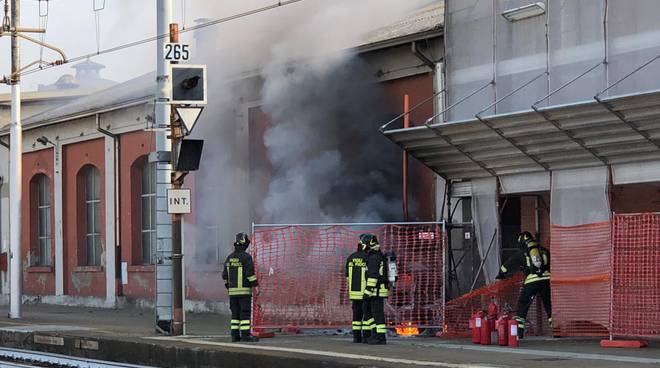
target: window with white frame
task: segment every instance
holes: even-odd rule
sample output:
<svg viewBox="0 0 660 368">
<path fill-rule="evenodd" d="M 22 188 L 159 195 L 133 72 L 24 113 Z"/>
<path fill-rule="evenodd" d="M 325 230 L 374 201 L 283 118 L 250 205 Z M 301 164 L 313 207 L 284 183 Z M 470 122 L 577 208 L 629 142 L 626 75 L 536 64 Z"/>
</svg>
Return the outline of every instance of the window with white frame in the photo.
<svg viewBox="0 0 660 368">
<path fill-rule="evenodd" d="M 142 165 L 141 176 L 142 177 L 141 184 L 141 218 L 142 264 L 147 265 L 154 263 L 154 259 L 156 240 L 156 215 L 155 211 L 156 203 L 156 180 L 155 163 L 146 162 Z"/>
<path fill-rule="evenodd" d="M 85 209 L 85 235 L 86 257 L 85 265 L 90 266 L 101 266 L 101 212 L 100 189 L 100 175 L 98 169 L 91 165 L 84 169 Z"/>
<path fill-rule="evenodd" d="M 51 212 L 50 189 L 50 182 L 48 177 L 43 174 L 38 174 L 34 179 L 34 186 L 31 187 L 36 191 L 36 215 L 34 218 L 36 222 L 37 237 L 38 247 L 34 256 L 34 266 L 51 266 Z"/>
</svg>

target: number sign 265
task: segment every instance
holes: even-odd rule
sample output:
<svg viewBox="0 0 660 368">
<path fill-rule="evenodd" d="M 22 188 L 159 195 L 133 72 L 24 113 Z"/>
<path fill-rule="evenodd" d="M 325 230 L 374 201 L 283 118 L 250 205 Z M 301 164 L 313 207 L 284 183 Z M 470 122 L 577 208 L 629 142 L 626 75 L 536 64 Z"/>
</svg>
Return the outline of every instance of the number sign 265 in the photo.
<svg viewBox="0 0 660 368">
<path fill-rule="evenodd" d="M 182 60 L 185 61 L 189 60 L 189 44 L 166 43 L 165 46 L 165 59 L 172 61 L 178 61 Z"/>
</svg>

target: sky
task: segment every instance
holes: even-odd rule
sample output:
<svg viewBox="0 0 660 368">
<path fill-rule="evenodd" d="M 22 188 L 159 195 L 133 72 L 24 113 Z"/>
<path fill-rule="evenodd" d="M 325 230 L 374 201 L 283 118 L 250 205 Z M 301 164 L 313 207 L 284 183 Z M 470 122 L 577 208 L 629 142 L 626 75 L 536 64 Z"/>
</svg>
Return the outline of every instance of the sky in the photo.
<svg viewBox="0 0 660 368">
<path fill-rule="evenodd" d="M 47 21 L 45 41 L 62 49 L 69 59 L 96 52 L 98 47 L 102 50 L 129 42 L 154 36 L 156 32 L 156 0 L 21 0 L 21 26 L 35 27 Z M 217 43 L 221 45 L 224 34 L 233 39 L 242 38 L 241 49 L 247 43 L 257 44 L 267 39 L 286 34 L 288 29 L 294 29 L 304 18 L 311 18 L 330 9 L 331 19 L 345 19 L 347 26 L 355 27 L 359 20 L 380 21 L 384 24 L 400 19 L 399 11 L 409 10 L 430 0 L 304 0 L 298 3 L 264 13 L 207 28 L 204 32 L 216 32 L 218 38 Z M 277 0 L 173 0 L 173 21 L 190 28 L 200 18 L 214 19 L 277 3 Z M 93 61 L 107 66 L 101 73 L 104 78 L 120 82 L 136 77 L 155 69 L 155 42 L 94 57 Z M 52 84 L 63 74 L 75 74 L 70 63 L 62 66 L 24 76 L 22 91 L 36 90 L 39 84 Z M 10 37 L 0 37 L 0 75 L 7 75 L 10 71 Z M 22 40 L 22 66 L 40 59 L 41 46 Z M 60 56 L 49 50 L 43 49 L 44 61 L 55 61 Z M 194 44 L 191 32 L 182 34 L 182 41 L 191 43 L 195 55 Z M 253 51 L 240 50 L 234 47 L 238 56 L 248 51 L 253 56 Z M 388 9 L 375 17 L 373 9 Z M 345 9 L 357 9 L 356 14 L 346 14 Z M 10 89 L 5 85 L 0 85 L 0 92 L 6 92 Z M 324 33 L 315 30 L 322 40 Z M 229 46 L 236 46 L 233 42 L 224 43 Z M 98 18 L 99 33 L 95 30 Z M 97 46 L 97 33 L 100 41 Z M 94 7 L 102 9 L 95 12 Z M 329 24 L 327 28 L 338 24 Z M 357 27 L 354 31 L 363 31 Z"/>
</svg>

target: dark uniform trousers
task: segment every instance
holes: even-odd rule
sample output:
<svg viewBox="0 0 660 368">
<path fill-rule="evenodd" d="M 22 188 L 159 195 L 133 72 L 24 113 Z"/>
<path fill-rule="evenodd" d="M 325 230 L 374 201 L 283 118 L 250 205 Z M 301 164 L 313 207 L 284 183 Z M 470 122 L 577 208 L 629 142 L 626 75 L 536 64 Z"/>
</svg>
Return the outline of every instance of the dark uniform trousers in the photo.
<svg viewBox="0 0 660 368">
<path fill-rule="evenodd" d="M 252 298 L 250 295 L 245 295 L 241 296 L 230 296 L 231 324 L 231 330 L 232 336 L 237 337 L 241 336 L 245 337 L 249 336 L 251 327 L 250 323 Z"/>
<path fill-rule="evenodd" d="M 517 315 L 521 320 L 523 325 L 534 297 L 538 294 L 542 300 L 544 308 L 548 316 L 551 318 L 552 314 L 551 307 L 551 303 L 550 280 L 542 280 L 524 284 L 521 291 L 518 301 L 517 310 Z"/>
<path fill-rule="evenodd" d="M 386 333 L 384 305 L 385 298 L 381 297 L 365 297 L 363 310 L 364 314 L 363 319 L 363 340 L 373 335 L 378 336 L 382 339 L 384 339 Z"/>
<path fill-rule="evenodd" d="M 363 315 L 364 313 L 363 308 L 364 300 L 352 300 L 352 316 L 353 314 L 352 323 L 352 329 L 354 337 L 362 336 L 364 332 L 363 319 Z"/>
</svg>

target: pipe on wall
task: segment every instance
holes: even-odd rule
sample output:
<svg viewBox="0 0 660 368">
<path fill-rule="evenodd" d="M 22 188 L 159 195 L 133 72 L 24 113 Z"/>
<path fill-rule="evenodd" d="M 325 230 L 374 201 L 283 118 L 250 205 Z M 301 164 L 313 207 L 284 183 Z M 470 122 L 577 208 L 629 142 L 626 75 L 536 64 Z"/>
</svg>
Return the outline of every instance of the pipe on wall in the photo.
<svg viewBox="0 0 660 368">
<path fill-rule="evenodd" d="M 120 187 L 121 182 L 120 159 L 120 153 L 121 151 L 119 135 L 101 127 L 101 123 L 100 114 L 96 113 L 95 118 L 98 132 L 113 139 L 114 145 L 114 192 L 115 192 L 113 204 L 114 210 L 114 216 L 115 264 L 115 272 L 114 276 L 115 280 L 122 275 L 121 268 L 121 253 L 120 230 L 120 222 L 119 205 L 121 196 Z M 115 287 L 118 291 L 118 295 L 122 295 L 121 279 L 119 283 L 115 283 Z M 109 291 L 105 292 L 109 295 Z M 113 291 L 114 294 L 117 291 Z"/>
</svg>

